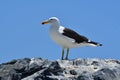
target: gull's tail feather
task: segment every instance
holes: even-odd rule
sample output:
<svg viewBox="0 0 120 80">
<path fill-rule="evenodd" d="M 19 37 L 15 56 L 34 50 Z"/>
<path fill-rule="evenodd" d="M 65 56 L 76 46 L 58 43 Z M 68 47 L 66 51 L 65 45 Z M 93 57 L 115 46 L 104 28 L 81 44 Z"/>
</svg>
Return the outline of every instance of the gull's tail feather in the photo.
<svg viewBox="0 0 120 80">
<path fill-rule="evenodd" d="M 88 43 L 94 46 L 101 46 L 103 45 L 97 42 L 92 41 L 88 41 Z"/>
</svg>

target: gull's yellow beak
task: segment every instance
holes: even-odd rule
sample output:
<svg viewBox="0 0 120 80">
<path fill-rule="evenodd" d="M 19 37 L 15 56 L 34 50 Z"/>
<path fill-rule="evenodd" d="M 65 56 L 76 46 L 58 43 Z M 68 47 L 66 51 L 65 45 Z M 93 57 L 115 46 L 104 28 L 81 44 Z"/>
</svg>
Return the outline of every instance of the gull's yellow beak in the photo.
<svg viewBox="0 0 120 80">
<path fill-rule="evenodd" d="M 50 22 L 48 21 L 44 21 L 40 24 L 45 25 L 43 24 L 48 24 Z"/>
</svg>

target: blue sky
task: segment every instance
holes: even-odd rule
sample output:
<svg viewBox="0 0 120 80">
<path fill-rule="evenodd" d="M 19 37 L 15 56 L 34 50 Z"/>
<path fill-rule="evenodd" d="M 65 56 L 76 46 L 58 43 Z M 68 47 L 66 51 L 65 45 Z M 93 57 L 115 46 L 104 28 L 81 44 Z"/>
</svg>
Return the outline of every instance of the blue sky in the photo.
<svg viewBox="0 0 120 80">
<path fill-rule="evenodd" d="M 54 16 L 59 18 L 62 25 L 71 29 L 75 30 L 79 33 L 86 36 L 87 37 L 92 40 L 102 43 L 104 45 L 101 47 L 82 47 L 74 48 L 70 49 L 69 59 L 82 58 L 100 58 L 104 59 L 109 58 L 116 59 L 120 59 L 120 29 L 120 0 L 78 0 L 74 1 L 66 0 L 36 0 L 35 1 L 31 0 L 1 0 L 0 3 L 0 63 L 6 62 L 14 59 L 18 59 L 27 57 L 30 58 L 37 57 L 41 57 L 45 59 L 54 60 L 61 59 L 61 47 L 54 43 L 51 39 L 49 35 L 49 25 L 44 25 L 44 26 L 40 24 L 43 20 L 47 19 L 50 17 Z"/>
</svg>

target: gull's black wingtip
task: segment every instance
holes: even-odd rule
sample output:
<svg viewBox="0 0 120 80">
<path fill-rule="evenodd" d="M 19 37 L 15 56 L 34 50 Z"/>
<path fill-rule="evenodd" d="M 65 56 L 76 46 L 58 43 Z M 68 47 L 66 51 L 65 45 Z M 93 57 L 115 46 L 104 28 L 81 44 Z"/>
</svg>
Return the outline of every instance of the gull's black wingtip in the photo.
<svg viewBox="0 0 120 80">
<path fill-rule="evenodd" d="M 91 41 L 87 42 L 95 45 L 98 46 L 102 46 L 104 45 L 97 42 Z"/>
<path fill-rule="evenodd" d="M 98 44 L 98 46 L 103 46 L 103 44 Z"/>
</svg>

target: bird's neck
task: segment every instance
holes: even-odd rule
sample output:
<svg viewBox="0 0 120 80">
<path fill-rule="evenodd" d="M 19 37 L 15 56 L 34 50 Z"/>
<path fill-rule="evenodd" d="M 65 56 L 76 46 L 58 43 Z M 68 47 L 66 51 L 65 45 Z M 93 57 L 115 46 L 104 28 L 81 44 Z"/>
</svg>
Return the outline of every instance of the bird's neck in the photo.
<svg viewBox="0 0 120 80">
<path fill-rule="evenodd" d="M 51 28 L 58 29 L 59 29 L 60 25 L 59 23 L 53 23 L 55 24 L 51 24 Z"/>
</svg>

